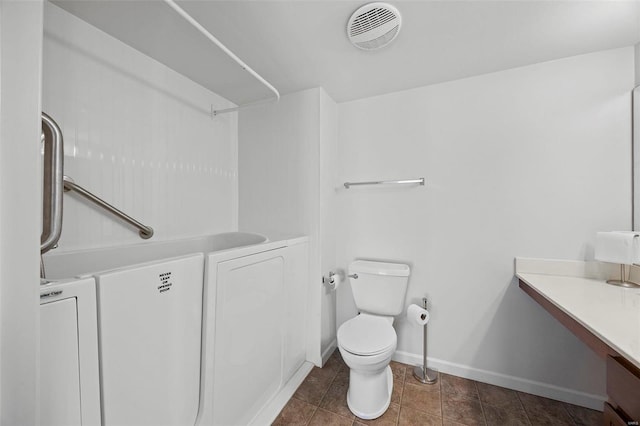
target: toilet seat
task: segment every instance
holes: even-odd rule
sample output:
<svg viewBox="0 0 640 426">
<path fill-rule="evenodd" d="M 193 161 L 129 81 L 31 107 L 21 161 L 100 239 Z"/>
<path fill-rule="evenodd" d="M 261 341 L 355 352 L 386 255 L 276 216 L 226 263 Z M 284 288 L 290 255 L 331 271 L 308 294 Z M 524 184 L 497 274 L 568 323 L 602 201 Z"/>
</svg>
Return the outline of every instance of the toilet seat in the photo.
<svg viewBox="0 0 640 426">
<path fill-rule="evenodd" d="M 338 345 L 343 349 L 355 355 L 362 356 L 374 356 L 386 352 L 395 347 L 397 340 L 395 331 L 387 319 L 369 315 L 359 315 L 344 323 L 339 329 L 337 335 Z"/>
</svg>

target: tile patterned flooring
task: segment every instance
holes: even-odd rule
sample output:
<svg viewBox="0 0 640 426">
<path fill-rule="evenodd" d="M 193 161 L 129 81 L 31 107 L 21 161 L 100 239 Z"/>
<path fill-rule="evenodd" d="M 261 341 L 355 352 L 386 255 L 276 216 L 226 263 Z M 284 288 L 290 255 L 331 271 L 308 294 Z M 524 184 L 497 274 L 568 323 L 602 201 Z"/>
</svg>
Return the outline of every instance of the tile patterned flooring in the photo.
<svg viewBox="0 0 640 426">
<path fill-rule="evenodd" d="M 360 426 L 369 424 L 382 426 L 407 425 L 441 425 L 445 426 L 466 425 L 531 425 L 570 425 L 601 426 L 603 422 L 602 412 L 592 410 L 524 393 L 441 373 L 437 385 L 422 385 L 411 376 L 413 367 L 392 361 L 391 366 L 394 378 L 394 386 L 390 407 L 382 417 L 374 420 L 363 420 L 354 416 L 347 407 L 346 400 L 349 376 L 349 370 L 336 350 L 323 368 L 315 367 L 300 386 L 276 419 L 273 425 Z"/>
</svg>

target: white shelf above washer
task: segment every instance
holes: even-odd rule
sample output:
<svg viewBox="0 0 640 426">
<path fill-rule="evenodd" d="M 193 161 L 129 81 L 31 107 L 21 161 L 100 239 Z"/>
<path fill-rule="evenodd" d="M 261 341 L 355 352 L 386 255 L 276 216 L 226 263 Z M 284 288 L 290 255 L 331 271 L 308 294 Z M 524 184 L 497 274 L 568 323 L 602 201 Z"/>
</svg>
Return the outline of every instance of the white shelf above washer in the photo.
<svg viewBox="0 0 640 426">
<path fill-rule="evenodd" d="M 52 0 L 54 4 L 148 56 L 153 58 L 208 89 L 238 105 L 250 104 L 279 98 L 279 94 L 274 87 L 221 43 L 204 25 L 193 18 L 178 4 L 172 0 L 156 1 L 119 1 L 97 0 L 76 1 L 70 0 Z"/>
</svg>

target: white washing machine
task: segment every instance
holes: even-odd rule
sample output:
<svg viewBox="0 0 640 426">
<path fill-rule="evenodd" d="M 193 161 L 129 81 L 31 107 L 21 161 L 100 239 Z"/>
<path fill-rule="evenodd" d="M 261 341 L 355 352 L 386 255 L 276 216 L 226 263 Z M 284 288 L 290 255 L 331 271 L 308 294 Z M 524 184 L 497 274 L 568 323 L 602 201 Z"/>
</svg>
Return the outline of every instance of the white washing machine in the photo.
<svg viewBox="0 0 640 426">
<path fill-rule="evenodd" d="M 40 403 L 42 424 L 57 426 L 105 426 L 134 425 L 138 426 L 193 425 L 198 414 L 200 381 L 203 275 L 204 257 L 202 253 L 182 257 L 167 259 L 96 273 L 92 276 L 51 282 L 40 286 L 41 310 Z"/>
<path fill-rule="evenodd" d="M 41 423 L 54 426 L 94 425 L 99 426 L 101 422 L 97 322 L 95 282 L 93 278 L 57 280 L 40 286 L 40 403 Z"/>
<path fill-rule="evenodd" d="M 202 253 L 177 258 L 165 259 L 95 274 L 98 295 L 102 412 L 103 426 L 159 426 L 194 425 L 199 405 L 202 316 L 203 270 L 204 257 Z"/>
</svg>

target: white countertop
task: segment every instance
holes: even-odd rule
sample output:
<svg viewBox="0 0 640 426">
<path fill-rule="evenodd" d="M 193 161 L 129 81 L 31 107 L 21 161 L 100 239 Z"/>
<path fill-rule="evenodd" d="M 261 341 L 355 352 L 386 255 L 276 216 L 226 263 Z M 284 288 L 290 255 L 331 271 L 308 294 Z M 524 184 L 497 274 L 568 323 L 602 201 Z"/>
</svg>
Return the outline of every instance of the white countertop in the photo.
<svg viewBox="0 0 640 426">
<path fill-rule="evenodd" d="M 610 268 L 606 265 L 601 268 L 596 262 L 550 261 L 527 259 L 516 259 L 516 276 L 534 289 L 541 295 L 635 365 L 640 369 L 640 289 L 628 289 L 607 284 L 602 276 L 602 272 L 611 272 Z"/>
</svg>

